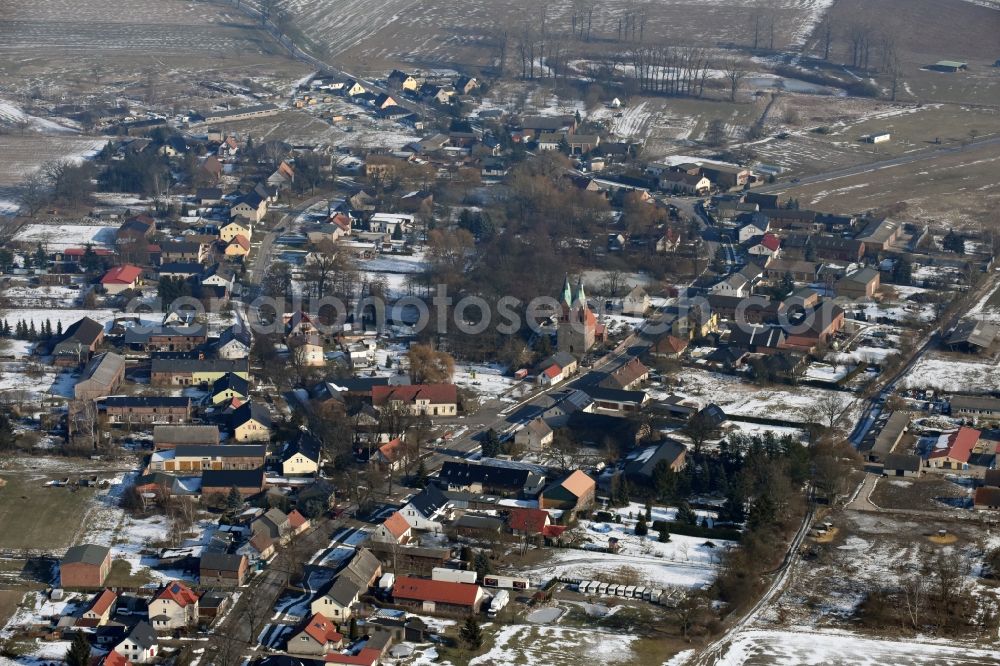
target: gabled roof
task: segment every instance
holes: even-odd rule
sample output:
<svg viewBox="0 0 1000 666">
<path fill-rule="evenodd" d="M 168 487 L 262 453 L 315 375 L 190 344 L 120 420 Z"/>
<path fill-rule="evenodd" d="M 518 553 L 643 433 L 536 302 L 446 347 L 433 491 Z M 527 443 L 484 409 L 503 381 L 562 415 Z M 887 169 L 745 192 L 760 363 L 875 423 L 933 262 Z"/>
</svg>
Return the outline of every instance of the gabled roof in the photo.
<svg viewBox="0 0 1000 666">
<path fill-rule="evenodd" d="M 404 450 L 403 442 L 401 438 L 396 438 L 379 447 L 378 451 L 382 459 L 388 463 L 394 463 L 402 457 Z"/>
<path fill-rule="evenodd" d="M 65 342 L 71 340 L 87 346 L 93 344 L 100 336 L 103 333 L 104 325 L 88 317 L 83 317 L 72 324 L 67 328 L 61 342 Z"/>
<path fill-rule="evenodd" d="M 241 555 L 222 552 L 203 552 L 200 559 L 200 569 L 205 570 L 212 570 L 233 572 L 237 572 L 241 567 L 245 558 Z"/>
<path fill-rule="evenodd" d="M 264 469 L 263 467 L 253 470 L 202 470 L 202 490 L 211 489 L 227 490 L 232 487 L 245 488 L 262 488 L 264 483 Z"/>
<path fill-rule="evenodd" d="M 383 525 L 390 534 L 398 540 L 402 536 L 411 529 L 400 511 L 396 511 L 388 518 L 383 523 Z"/>
<path fill-rule="evenodd" d="M 283 460 L 287 460 L 296 454 L 300 454 L 309 459 L 318 463 L 320 458 L 322 447 L 322 442 L 308 431 L 300 431 L 300 433 L 291 441 L 284 448 L 281 456 Z"/>
<path fill-rule="evenodd" d="M 993 323 L 974 319 L 967 319 L 961 321 L 947 338 L 946 344 L 951 345 L 963 344 L 976 346 L 984 349 L 990 347 L 997 336 L 1000 327 Z"/>
<path fill-rule="evenodd" d="M 380 569 L 381 564 L 377 557 L 367 548 L 359 548 L 348 564 L 341 573 L 341 578 L 347 577 L 351 579 L 362 591 L 367 589 L 369 583 Z"/>
<path fill-rule="evenodd" d="M 513 489 L 522 489 L 527 483 L 532 474 L 531 470 L 495 465 L 482 464 L 454 461 L 445 461 L 439 473 L 439 480 L 451 485 L 462 486 L 473 484 L 482 484 Z"/>
<path fill-rule="evenodd" d="M 186 607 L 191 604 L 196 604 L 198 601 L 198 596 L 188 587 L 183 583 L 179 581 L 173 581 L 165 586 L 156 596 L 154 600 L 168 600 L 172 601 L 182 608 Z"/>
<path fill-rule="evenodd" d="M 141 621 L 135 625 L 129 633 L 127 639 L 144 650 L 154 647 L 158 644 L 157 638 L 155 632 L 150 624 L 145 621 Z"/>
<path fill-rule="evenodd" d="M 931 452 L 928 457 L 932 459 L 946 457 L 954 459 L 964 463 L 969 461 L 973 449 L 978 442 L 982 434 L 979 430 L 964 426 L 947 437 L 947 446 L 941 449 L 937 449 Z"/>
<path fill-rule="evenodd" d="M 117 598 L 117 594 L 113 591 L 109 589 L 105 589 L 96 595 L 89 607 L 88 612 L 94 613 L 102 616 L 115 602 Z"/>
<path fill-rule="evenodd" d="M 400 401 L 407 404 L 412 404 L 419 400 L 426 400 L 433 404 L 457 404 L 457 387 L 453 384 L 419 384 L 417 385 L 383 386 L 373 386 L 372 391 L 372 401 L 374 406 L 381 406 L 393 401 Z"/>
<path fill-rule="evenodd" d="M 106 285 L 111 284 L 119 285 L 132 284 L 141 276 L 142 270 L 137 266 L 126 264 L 127 265 L 118 266 L 111 269 L 102 277 L 101 283 Z"/>
<path fill-rule="evenodd" d="M 342 635 L 336 631 L 336 626 L 328 619 L 321 614 L 317 613 L 307 620 L 301 631 L 321 645 L 325 645 L 328 643 L 337 643 L 343 639 Z"/>
<path fill-rule="evenodd" d="M 246 402 L 241 405 L 233 412 L 230 422 L 232 427 L 237 427 L 252 420 L 256 421 L 265 427 L 270 428 L 272 423 L 270 415 L 267 409 L 262 404 L 251 402 Z"/>
<path fill-rule="evenodd" d="M 415 600 L 464 606 L 472 606 L 476 603 L 480 590 L 478 585 L 472 584 L 447 582 L 401 576 L 396 578 L 393 588 L 393 597 L 398 599 Z"/>
<path fill-rule="evenodd" d="M 249 330 L 245 327 L 237 325 L 233 325 L 224 330 L 220 336 L 216 347 L 221 347 L 226 345 L 231 342 L 235 341 L 243 345 L 248 348 L 252 345 L 252 340 Z"/>
<path fill-rule="evenodd" d="M 535 534 L 542 533 L 543 529 L 550 521 L 550 516 L 548 512 L 541 509 L 533 508 L 522 508 L 518 507 L 510 510 L 508 517 L 508 524 L 511 529 L 517 531 L 522 531 L 528 534 Z"/>
<path fill-rule="evenodd" d="M 409 501 L 409 505 L 421 513 L 425 518 L 429 519 L 448 504 L 448 499 L 436 485 L 429 485 Z M 446 466 L 450 463 L 446 462 Z"/>
<path fill-rule="evenodd" d="M 380 660 L 382 656 L 382 652 L 378 649 L 365 647 L 361 649 L 356 655 L 343 654 L 339 653 L 328 653 L 325 658 L 325 662 L 338 664 L 358 666 L 372 666 Z"/>
<path fill-rule="evenodd" d="M 559 484 L 562 487 L 578 498 L 582 497 L 595 488 L 595 481 L 581 470 L 575 470 L 572 474 Z"/>
<path fill-rule="evenodd" d="M 198 444 L 219 445 L 219 431 L 218 426 L 212 425 L 155 425 L 153 431 L 154 442 L 158 444 Z"/>
<path fill-rule="evenodd" d="M 66 553 L 60 561 L 61 565 L 76 563 L 80 563 L 92 565 L 101 565 L 110 553 L 110 549 L 104 546 L 89 544 L 81 544 L 68 549 Z"/>
<path fill-rule="evenodd" d="M 758 244 L 772 251 L 777 251 L 780 247 L 781 242 L 778 237 L 770 233 L 765 233 L 758 242 Z"/>
<path fill-rule="evenodd" d="M 308 523 L 309 519 L 307 518 L 296 509 L 294 509 L 287 514 L 288 522 L 291 528 L 296 530 L 302 527 Z"/>
</svg>

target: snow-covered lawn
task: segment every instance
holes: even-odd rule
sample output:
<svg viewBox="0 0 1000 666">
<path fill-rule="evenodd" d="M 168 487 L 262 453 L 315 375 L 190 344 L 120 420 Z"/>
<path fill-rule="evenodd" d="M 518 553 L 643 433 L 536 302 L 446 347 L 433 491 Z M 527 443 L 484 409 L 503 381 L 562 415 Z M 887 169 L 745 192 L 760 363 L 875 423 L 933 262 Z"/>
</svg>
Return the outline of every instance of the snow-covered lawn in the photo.
<svg viewBox="0 0 1000 666">
<path fill-rule="evenodd" d="M 493 398 L 498 397 L 519 382 L 511 377 L 504 376 L 504 368 L 493 365 L 471 365 L 461 364 L 456 366 L 452 381 L 459 386 L 471 390 L 481 395 Z"/>
</svg>

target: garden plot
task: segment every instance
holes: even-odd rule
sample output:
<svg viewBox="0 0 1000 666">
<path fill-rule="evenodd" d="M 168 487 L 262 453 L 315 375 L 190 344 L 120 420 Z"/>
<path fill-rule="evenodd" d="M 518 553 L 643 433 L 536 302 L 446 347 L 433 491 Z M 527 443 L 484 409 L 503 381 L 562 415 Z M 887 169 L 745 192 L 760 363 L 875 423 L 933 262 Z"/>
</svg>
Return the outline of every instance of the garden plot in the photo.
<svg viewBox="0 0 1000 666">
<path fill-rule="evenodd" d="M 96 154 L 107 140 L 74 136 L 30 133 L 24 135 L 12 133 L 0 134 L 0 153 L 3 157 L 0 167 L 0 188 L 8 189 L 21 182 L 25 175 L 34 172 L 45 162 L 65 160 L 78 161 Z M 16 198 L 12 192 L 10 197 L 12 201 Z"/>
<path fill-rule="evenodd" d="M 463 388 L 471 390 L 480 395 L 492 398 L 498 398 L 507 392 L 519 382 L 513 378 L 505 375 L 506 371 L 505 367 L 494 365 L 472 365 L 460 364 L 455 367 L 453 378 L 454 383 Z"/>
</svg>

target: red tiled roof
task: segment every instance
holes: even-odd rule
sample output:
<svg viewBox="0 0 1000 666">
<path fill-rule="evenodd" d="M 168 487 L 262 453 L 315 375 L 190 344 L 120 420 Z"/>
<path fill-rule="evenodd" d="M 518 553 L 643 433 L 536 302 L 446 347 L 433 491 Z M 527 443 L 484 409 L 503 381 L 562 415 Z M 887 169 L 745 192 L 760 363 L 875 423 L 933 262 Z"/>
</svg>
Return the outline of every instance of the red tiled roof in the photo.
<svg viewBox="0 0 1000 666">
<path fill-rule="evenodd" d="M 476 602 L 479 591 L 478 585 L 407 577 L 402 576 L 396 578 L 392 593 L 394 598 L 401 599 L 432 602 L 463 606 L 473 606 Z"/>
<path fill-rule="evenodd" d="M 307 524 L 310 521 L 296 509 L 293 509 L 288 515 L 289 523 L 293 529 L 297 529 Z"/>
<path fill-rule="evenodd" d="M 544 370 L 542 374 L 548 378 L 553 379 L 561 374 L 563 368 L 554 363 Z"/>
<path fill-rule="evenodd" d="M 336 653 L 330 653 L 326 655 L 325 660 L 328 663 L 364 666 L 371 666 L 378 663 L 382 655 L 380 650 L 373 648 L 364 648 L 356 655 L 348 655 Z"/>
<path fill-rule="evenodd" d="M 420 384 L 416 385 L 386 386 L 376 386 L 372 388 L 372 397 L 373 405 L 380 406 L 392 401 L 401 401 L 408 404 L 414 403 L 418 400 L 427 400 L 433 404 L 452 404 L 457 403 L 457 387 L 453 384 Z"/>
<path fill-rule="evenodd" d="M 399 510 L 397 511 L 384 521 L 383 525 L 397 540 L 411 528 Z"/>
<path fill-rule="evenodd" d="M 126 264 L 126 265 L 114 267 L 107 272 L 101 280 L 101 284 L 131 284 L 137 280 L 141 274 L 141 269 L 135 266 Z"/>
<path fill-rule="evenodd" d="M 75 257 L 80 257 L 84 256 L 86 252 L 86 248 L 67 248 L 61 252 L 64 256 Z M 109 256 L 113 254 L 112 251 L 104 248 L 91 248 L 93 253 L 97 256 Z"/>
<path fill-rule="evenodd" d="M 237 234 L 232 239 L 229 244 L 232 245 L 238 245 L 245 250 L 250 250 L 250 242 L 245 236 L 241 234 Z"/>
<path fill-rule="evenodd" d="M 684 340 L 671 335 L 667 335 L 659 340 L 656 344 L 655 350 L 660 353 L 668 352 L 673 353 L 680 353 L 688 346 L 688 342 Z"/>
<path fill-rule="evenodd" d="M 764 246 L 772 251 L 777 251 L 780 246 L 780 241 L 775 235 L 770 233 L 765 233 L 761 239 L 759 244 Z"/>
<path fill-rule="evenodd" d="M 104 666 L 131 666 L 131 662 L 126 657 L 119 653 L 112 650 L 106 655 L 100 663 Z"/>
<path fill-rule="evenodd" d="M 335 626 L 331 621 L 321 614 L 317 613 L 311 617 L 303 628 L 303 632 L 308 635 L 319 644 L 324 645 L 329 642 L 336 643 L 342 640 L 343 636 L 337 631 Z"/>
<path fill-rule="evenodd" d="M 533 534 L 542 533 L 549 518 L 549 513 L 541 509 L 527 508 L 515 508 L 510 511 L 508 519 L 509 527 L 513 530 L 525 532 L 529 534 Z"/>
<path fill-rule="evenodd" d="M 961 427 L 960 429 L 949 436 L 947 448 L 933 451 L 928 458 L 935 458 L 948 457 L 964 463 L 968 462 L 972 451 L 981 436 L 981 431 L 967 427 Z"/>
<path fill-rule="evenodd" d="M 558 537 L 567 529 L 566 526 L 556 525 L 546 525 L 542 531 L 543 536 L 553 538 Z"/>
<path fill-rule="evenodd" d="M 179 581 L 173 581 L 166 586 L 155 598 L 156 600 L 167 599 L 174 601 L 178 605 L 183 608 L 190 604 L 198 602 L 198 596 L 189 588 L 183 583 Z"/>
<path fill-rule="evenodd" d="M 400 438 L 396 438 L 378 448 L 379 452 L 386 461 L 390 462 L 394 462 L 400 458 L 402 450 L 402 441 Z"/>
<path fill-rule="evenodd" d="M 117 594 L 111 590 L 105 589 L 95 598 L 88 611 L 102 616 L 111 606 L 117 598 Z"/>
</svg>

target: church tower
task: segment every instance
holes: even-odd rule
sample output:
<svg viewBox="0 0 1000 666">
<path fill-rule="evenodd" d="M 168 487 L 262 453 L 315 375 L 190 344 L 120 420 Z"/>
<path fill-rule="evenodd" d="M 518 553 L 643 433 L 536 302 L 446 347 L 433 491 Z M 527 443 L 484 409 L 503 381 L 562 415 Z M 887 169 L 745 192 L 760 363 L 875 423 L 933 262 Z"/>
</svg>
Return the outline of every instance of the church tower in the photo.
<svg viewBox="0 0 1000 666">
<path fill-rule="evenodd" d="M 567 275 L 564 285 L 557 331 L 557 346 L 558 350 L 578 356 L 585 354 L 594 346 L 597 330 L 597 321 L 587 302 L 582 280 L 582 277 L 578 279 L 576 291 L 574 295 Z"/>
</svg>

